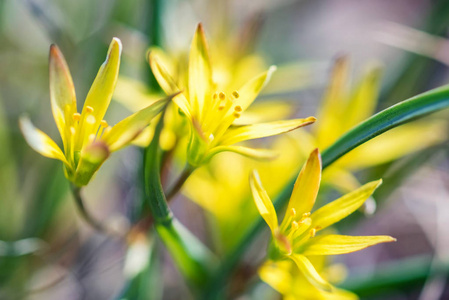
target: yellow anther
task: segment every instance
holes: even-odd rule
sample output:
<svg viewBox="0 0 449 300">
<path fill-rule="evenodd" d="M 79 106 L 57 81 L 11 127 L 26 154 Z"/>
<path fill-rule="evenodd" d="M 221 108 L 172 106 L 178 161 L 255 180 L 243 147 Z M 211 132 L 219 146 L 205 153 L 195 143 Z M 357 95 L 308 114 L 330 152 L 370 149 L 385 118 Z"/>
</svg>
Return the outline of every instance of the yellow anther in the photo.
<svg viewBox="0 0 449 300">
<path fill-rule="evenodd" d="M 316 233 L 316 229 L 314 228 L 312 229 L 311 229 L 310 233 L 310 237 L 315 237 Z"/>
<path fill-rule="evenodd" d="M 218 95 L 218 93 L 216 92 L 213 94 L 213 98 L 214 100 L 217 99 Z"/>
<path fill-rule="evenodd" d="M 219 98 L 222 100 L 224 100 L 226 98 L 226 94 L 224 92 L 220 92 L 219 94 Z"/>
<path fill-rule="evenodd" d="M 238 112 L 234 112 L 233 115 L 235 118 L 238 118 L 242 115 Z"/>
<path fill-rule="evenodd" d="M 234 97 L 234 98 L 238 99 L 236 98 L 239 98 L 240 95 L 239 94 L 237 91 L 233 91 L 232 94 Z"/>
<path fill-rule="evenodd" d="M 81 117 L 81 114 L 79 113 L 74 113 L 72 116 L 73 120 L 75 121 L 79 121 Z"/>
<path fill-rule="evenodd" d="M 238 105 L 234 107 L 234 110 L 237 112 L 241 112 L 242 111 L 242 107 Z"/>
<path fill-rule="evenodd" d="M 299 224 L 295 221 L 292 221 L 291 225 L 292 229 L 293 230 L 297 230 L 299 228 Z"/>
<path fill-rule="evenodd" d="M 302 215 L 302 218 L 306 218 L 310 216 L 312 214 L 309 212 L 305 213 Z"/>
<path fill-rule="evenodd" d="M 86 106 L 86 111 L 87 113 L 91 113 L 95 110 L 90 106 Z"/>
<path fill-rule="evenodd" d="M 95 117 L 92 115 L 88 115 L 86 119 L 86 122 L 90 124 L 94 124 L 96 121 Z"/>
<path fill-rule="evenodd" d="M 108 125 L 107 121 L 103 120 L 100 122 L 100 126 L 105 127 L 109 126 Z"/>
<path fill-rule="evenodd" d="M 295 208 L 291 208 L 290 213 L 293 218 L 295 217 L 297 213 L 296 212 Z"/>
<path fill-rule="evenodd" d="M 109 132 L 112 128 L 113 127 L 109 126 L 105 128 L 103 132 L 103 135 L 109 133 Z"/>
</svg>

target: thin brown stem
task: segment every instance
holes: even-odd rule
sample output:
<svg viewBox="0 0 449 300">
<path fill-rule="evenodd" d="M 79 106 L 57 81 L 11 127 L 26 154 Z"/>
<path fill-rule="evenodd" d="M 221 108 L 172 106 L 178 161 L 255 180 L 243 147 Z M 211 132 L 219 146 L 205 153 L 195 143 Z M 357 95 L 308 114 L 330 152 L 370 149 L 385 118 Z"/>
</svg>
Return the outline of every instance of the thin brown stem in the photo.
<svg viewBox="0 0 449 300">
<path fill-rule="evenodd" d="M 166 197 L 168 203 L 180 190 L 186 181 L 196 168 L 196 167 L 193 166 L 189 164 L 187 164 L 181 174 L 180 174 L 178 178 L 171 188 L 166 192 Z"/>
</svg>

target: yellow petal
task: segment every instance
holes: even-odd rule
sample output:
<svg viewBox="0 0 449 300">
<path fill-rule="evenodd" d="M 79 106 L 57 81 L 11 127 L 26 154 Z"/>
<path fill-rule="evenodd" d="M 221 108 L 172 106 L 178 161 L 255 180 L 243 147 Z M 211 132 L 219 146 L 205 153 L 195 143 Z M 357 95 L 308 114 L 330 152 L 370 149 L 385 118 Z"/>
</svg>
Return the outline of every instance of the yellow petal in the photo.
<svg viewBox="0 0 449 300">
<path fill-rule="evenodd" d="M 238 90 L 239 96 L 236 100 L 236 104 L 240 106 L 244 112 L 250 106 L 258 95 L 262 89 L 270 79 L 272 73 L 276 70 L 276 66 L 271 66 L 267 71 L 255 77 L 248 82 L 244 85 Z"/>
<path fill-rule="evenodd" d="M 347 105 L 345 116 L 343 121 L 346 126 L 342 129 L 346 131 L 368 118 L 374 113 L 376 107 L 379 89 L 381 74 L 381 68 L 378 66 L 372 66 L 362 78 L 357 89 Z"/>
<path fill-rule="evenodd" d="M 259 212 L 269 226 L 273 236 L 275 236 L 276 231 L 278 227 L 278 222 L 277 215 L 271 200 L 263 187 L 261 182 L 257 171 L 254 169 L 250 176 L 250 185 L 254 201 Z"/>
<path fill-rule="evenodd" d="M 149 60 L 152 71 L 161 88 L 163 89 L 166 94 L 173 94 L 182 90 L 178 86 L 175 81 L 167 70 L 167 69 L 159 58 L 154 53 L 150 52 L 149 56 Z M 185 115 L 191 120 L 191 107 L 183 92 L 179 97 L 175 97 L 174 101 Z"/>
<path fill-rule="evenodd" d="M 30 120 L 25 117 L 21 117 L 19 121 L 20 128 L 28 144 L 37 152 L 46 157 L 60 160 L 67 165 L 69 165 L 62 151 L 53 140 L 40 130 L 34 127 Z"/>
<path fill-rule="evenodd" d="M 68 67 L 63 55 L 56 45 L 52 45 L 50 48 L 49 71 L 50 91 L 50 95 L 52 111 L 55 121 L 63 141 L 64 147 L 67 151 L 68 142 L 70 138 L 70 133 L 69 129 L 73 122 L 73 114 L 77 112 L 76 99 L 73 81 Z"/>
<path fill-rule="evenodd" d="M 316 119 L 313 117 L 309 117 L 304 119 L 298 119 L 278 121 L 268 123 L 254 124 L 252 125 L 234 126 L 228 129 L 222 137 L 219 143 L 223 145 L 229 145 L 237 143 L 242 141 L 254 139 L 276 135 L 290 131 L 306 125 L 312 124 Z"/>
<path fill-rule="evenodd" d="M 278 153 L 274 151 L 266 149 L 258 149 L 250 148 L 242 146 L 217 146 L 219 147 L 214 147 L 208 154 L 206 160 L 211 158 L 214 155 L 221 152 L 228 151 L 237 153 L 242 155 L 248 157 L 259 160 L 270 160 L 274 159 L 278 157 Z"/>
<path fill-rule="evenodd" d="M 110 151 L 105 143 L 101 142 L 95 142 L 87 145 L 83 150 L 74 176 L 73 181 L 77 186 L 82 186 L 87 185 L 95 173 L 100 167 L 105 160 L 109 157 Z"/>
<path fill-rule="evenodd" d="M 212 79 L 212 75 L 208 47 L 203 28 L 201 22 L 198 26 L 192 41 L 189 57 L 189 68 L 188 83 L 190 104 L 196 113 L 197 118 L 201 120 L 201 116 L 205 108 L 205 104 L 204 102 L 206 98 L 211 96 Z"/>
<path fill-rule="evenodd" d="M 126 118 L 119 122 L 103 135 L 102 139 L 108 147 L 110 152 L 115 151 L 125 146 L 129 143 L 141 133 L 149 124 L 152 119 L 162 111 L 167 104 L 175 95 L 164 98 L 154 103 L 146 108 L 141 110 Z"/>
<path fill-rule="evenodd" d="M 262 102 L 257 102 L 252 105 L 238 118 L 234 120 L 233 125 L 243 125 L 259 123 L 264 122 L 269 122 L 278 120 L 285 119 L 292 115 L 293 105 L 286 100 L 277 99 L 275 100 L 266 100 Z"/>
<path fill-rule="evenodd" d="M 113 96 L 114 100 L 118 102 L 124 106 L 131 111 L 135 112 L 144 108 L 160 99 L 164 97 L 165 93 L 154 93 L 149 89 L 147 85 L 140 81 L 124 76 L 119 76 L 114 94 Z"/>
<path fill-rule="evenodd" d="M 258 272 L 261 279 L 272 287 L 280 293 L 284 295 L 290 293 L 294 283 L 294 278 L 292 274 L 289 266 L 294 264 L 292 262 L 288 261 L 272 262 L 274 261 L 269 260 L 260 267 Z"/>
<path fill-rule="evenodd" d="M 311 217 L 312 219 L 312 227 L 314 227 L 318 230 L 323 229 L 337 222 L 346 217 L 362 206 L 365 201 L 369 198 L 374 191 L 382 182 L 381 178 L 380 180 L 370 182 L 364 185 L 358 189 L 352 192 L 347 194 L 340 198 L 322 207 L 313 213 Z"/>
<path fill-rule="evenodd" d="M 333 290 L 333 286 L 329 283 L 319 275 L 315 268 L 312 264 L 305 256 L 298 254 L 293 254 L 287 257 L 291 258 L 295 262 L 299 269 L 309 282 L 316 287 L 321 290 L 327 291 L 329 292 Z"/>
<path fill-rule="evenodd" d="M 320 120 L 320 121 L 315 128 L 319 147 L 321 149 L 327 148 L 331 144 L 344 132 L 343 125 L 341 121 L 344 113 L 346 93 L 348 81 L 349 65 L 347 57 L 339 57 L 335 62 L 329 85 L 316 117 Z"/>
<path fill-rule="evenodd" d="M 308 213 L 312 210 L 320 186 L 321 176 L 321 158 L 318 149 L 315 149 L 310 155 L 300 172 L 296 180 L 287 210 L 289 213 L 293 208 L 300 217 L 303 213 Z M 281 226 L 287 225 L 285 223 Z M 287 218 L 283 219 L 287 221 Z"/>
<path fill-rule="evenodd" d="M 305 255 L 333 255 L 349 253 L 361 250 L 368 247 L 381 243 L 390 242 L 396 241 L 397 240 L 389 236 L 356 236 L 334 235 L 322 235 L 309 240 L 304 246 L 303 250 L 301 253 Z"/>
</svg>

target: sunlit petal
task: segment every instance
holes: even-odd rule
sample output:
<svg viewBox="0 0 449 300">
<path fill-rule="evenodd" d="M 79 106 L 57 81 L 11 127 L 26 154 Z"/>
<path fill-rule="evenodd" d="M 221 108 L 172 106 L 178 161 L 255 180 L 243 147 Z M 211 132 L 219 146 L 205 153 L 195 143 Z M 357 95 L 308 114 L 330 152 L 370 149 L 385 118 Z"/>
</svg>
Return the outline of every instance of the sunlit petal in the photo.
<svg viewBox="0 0 449 300">
<path fill-rule="evenodd" d="M 236 102 L 242 109 L 244 111 L 251 105 L 258 95 L 262 89 L 270 79 L 272 73 L 276 70 L 276 66 L 271 66 L 267 71 L 255 77 L 248 82 L 244 85 L 238 90 L 239 97 Z"/>
<path fill-rule="evenodd" d="M 255 169 L 250 176 L 250 185 L 254 201 L 256 205 L 259 212 L 266 222 L 270 228 L 273 236 L 276 236 L 276 231 L 278 227 L 278 222 L 277 215 L 271 200 L 268 195 L 266 191 L 263 187 L 258 174 Z"/>
<path fill-rule="evenodd" d="M 309 282 L 319 289 L 330 292 L 333 288 L 331 284 L 329 283 L 319 275 L 315 268 L 312 264 L 305 256 L 298 254 L 293 254 L 288 257 L 294 261 L 300 270 L 305 276 Z"/>
<path fill-rule="evenodd" d="M 347 194 L 340 198 L 322 207 L 313 213 L 311 217 L 313 222 L 312 226 L 318 229 L 323 229 L 339 221 L 352 213 L 363 205 L 363 204 L 374 191 L 382 182 L 381 178 L 380 180 L 370 182 L 364 185 L 358 189 L 352 192 Z"/>
<path fill-rule="evenodd" d="M 312 124 L 316 119 L 313 117 L 309 117 L 304 119 L 297 119 L 278 121 L 267 123 L 255 124 L 251 125 L 235 126 L 229 128 L 222 137 L 219 144 L 225 145 L 229 145 L 237 143 L 242 141 L 254 139 L 276 135 L 290 131 L 306 125 Z"/>
<path fill-rule="evenodd" d="M 27 142 L 32 148 L 43 156 L 51 158 L 60 160 L 66 164 L 68 163 L 62 151 L 53 140 L 40 130 L 34 127 L 30 120 L 25 117 L 19 119 L 20 128 Z"/>
<path fill-rule="evenodd" d="M 217 146 L 212 149 L 208 154 L 207 158 L 210 158 L 214 155 L 221 152 L 228 151 L 237 153 L 254 159 L 265 160 L 270 160 L 274 159 L 278 157 L 278 153 L 274 151 L 266 149 L 258 149 L 250 148 L 242 146 Z"/>
<path fill-rule="evenodd" d="M 361 250 L 366 248 L 380 243 L 393 242 L 397 240 L 389 236 L 356 236 L 334 235 L 322 235 L 309 240 L 303 247 L 302 254 L 307 255 L 333 255 L 349 253 Z"/>
</svg>

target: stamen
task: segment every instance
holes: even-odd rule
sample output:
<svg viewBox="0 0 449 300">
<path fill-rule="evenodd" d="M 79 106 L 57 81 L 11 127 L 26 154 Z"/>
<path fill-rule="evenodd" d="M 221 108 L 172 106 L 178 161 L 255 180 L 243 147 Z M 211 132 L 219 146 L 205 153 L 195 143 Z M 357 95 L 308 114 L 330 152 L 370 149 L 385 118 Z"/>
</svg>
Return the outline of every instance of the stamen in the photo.
<svg viewBox="0 0 449 300">
<path fill-rule="evenodd" d="M 226 94 L 224 92 L 220 92 L 219 94 L 219 98 L 222 100 L 224 100 L 226 98 Z"/>
<path fill-rule="evenodd" d="M 236 98 L 239 98 L 240 95 L 239 94 L 237 91 L 233 91 L 232 94 L 234 97 L 234 98 L 238 99 Z"/>
<path fill-rule="evenodd" d="M 72 116 L 73 120 L 75 121 L 79 121 L 81 117 L 81 114 L 77 112 L 78 113 L 74 113 Z"/>
<path fill-rule="evenodd" d="M 303 217 L 304 219 L 308 217 L 310 217 L 311 213 L 309 212 L 305 213 L 302 215 L 302 219 Z"/>
<path fill-rule="evenodd" d="M 89 143 L 93 143 L 95 140 L 96 135 L 94 134 L 90 134 L 88 138 Z"/>
<path fill-rule="evenodd" d="M 72 125 L 70 128 L 70 133 L 73 135 L 75 135 L 76 131 L 74 127 Z"/>
<path fill-rule="evenodd" d="M 109 133 L 112 128 L 112 126 L 109 126 L 105 128 L 102 135 L 104 135 L 108 133 L 108 131 Z"/>
<path fill-rule="evenodd" d="M 88 115 L 86 119 L 86 122 L 90 124 L 95 124 L 96 120 L 94 116 L 92 115 Z"/>
<path fill-rule="evenodd" d="M 100 126 L 103 127 L 107 127 L 108 125 L 107 121 L 103 120 L 100 122 Z"/>
<path fill-rule="evenodd" d="M 316 233 L 316 229 L 314 228 L 312 229 L 311 229 L 310 233 L 310 237 L 313 237 L 311 238 L 315 237 Z"/>
<path fill-rule="evenodd" d="M 291 208 L 290 213 L 293 218 L 295 218 L 297 213 L 296 212 L 295 208 Z"/>
<path fill-rule="evenodd" d="M 234 112 L 233 115 L 235 118 L 238 118 L 242 115 L 238 112 Z"/>
<path fill-rule="evenodd" d="M 291 226 L 292 230 L 294 230 L 294 231 L 298 229 L 299 228 L 299 224 L 295 221 L 292 221 Z"/>
<path fill-rule="evenodd" d="M 86 106 L 86 111 L 87 113 L 91 113 L 95 110 L 90 106 Z"/>
<path fill-rule="evenodd" d="M 241 112 L 242 111 L 242 107 L 238 105 L 234 107 L 234 110 L 237 112 Z"/>
<path fill-rule="evenodd" d="M 216 100 L 218 98 L 218 94 L 216 91 L 213 95 L 213 99 Z"/>
</svg>

